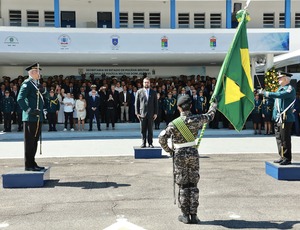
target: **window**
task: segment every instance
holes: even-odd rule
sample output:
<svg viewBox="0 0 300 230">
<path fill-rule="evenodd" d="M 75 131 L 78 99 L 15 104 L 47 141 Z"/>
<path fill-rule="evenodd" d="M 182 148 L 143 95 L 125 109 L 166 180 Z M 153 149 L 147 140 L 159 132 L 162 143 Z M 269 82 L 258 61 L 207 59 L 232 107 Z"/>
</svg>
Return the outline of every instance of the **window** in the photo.
<svg viewBox="0 0 300 230">
<path fill-rule="evenodd" d="M 136 28 L 144 28 L 144 13 L 133 13 L 133 27 Z"/>
<path fill-rule="evenodd" d="M 221 13 L 211 13 L 210 16 L 210 28 L 221 28 L 221 24 L 222 20 L 221 17 Z"/>
<path fill-rule="evenodd" d="M 128 13 L 126 12 L 127 13 L 121 12 L 120 13 L 120 28 L 128 28 Z"/>
<path fill-rule="evenodd" d="M 274 28 L 274 13 L 264 13 L 263 16 L 263 27 L 266 28 Z"/>
<path fill-rule="evenodd" d="M 178 28 L 189 28 L 189 13 L 179 13 L 178 16 Z"/>
<path fill-rule="evenodd" d="M 9 13 L 10 26 L 21 26 L 21 11 L 19 10 L 10 10 Z"/>
<path fill-rule="evenodd" d="M 54 16 L 54 12 L 52 11 L 45 11 L 44 13 L 45 27 L 54 27 L 55 23 Z"/>
<path fill-rule="evenodd" d="M 285 28 L 285 13 L 280 13 L 279 16 L 279 28 Z"/>
<path fill-rule="evenodd" d="M 150 12 L 149 17 L 150 28 L 160 28 L 161 24 L 160 26 L 161 22 L 161 17 L 160 13 L 151 13 Z"/>
<path fill-rule="evenodd" d="M 30 26 L 39 26 L 39 12 L 37 11 L 27 11 L 27 25 Z"/>
<path fill-rule="evenodd" d="M 195 13 L 194 16 L 194 28 L 205 28 L 205 13 Z"/>
<path fill-rule="evenodd" d="M 295 13 L 295 28 L 300 28 L 300 13 Z"/>
</svg>

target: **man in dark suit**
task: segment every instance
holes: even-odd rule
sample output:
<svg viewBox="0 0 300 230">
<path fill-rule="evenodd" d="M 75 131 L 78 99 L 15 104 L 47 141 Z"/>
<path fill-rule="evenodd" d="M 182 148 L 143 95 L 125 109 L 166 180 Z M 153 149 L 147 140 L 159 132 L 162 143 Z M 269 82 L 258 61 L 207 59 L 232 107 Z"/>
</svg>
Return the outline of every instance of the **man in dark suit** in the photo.
<svg viewBox="0 0 300 230">
<path fill-rule="evenodd" d="M 93 120 L 94 118 L 95 117 L 97 124 L 98 131 L 101 131 L 100 125 L 100 121 L 99 117 L 100 113 L 100 97 L 98 96 L 96 96 L 96 91 L 94 88 L 91 93 L 92 93 L 92 96 L 89 97 L 88 107 L 89 111 L 89 131 L 92 131 Z"/>
<path fill-rule="evenodd" d="M 12 118 L 13 124 L 16 124 L 17 122 L 17 110 L 16 112 L 17 108 L 17 98 L 19 93 L 17 85 L 14 85 L 11 92 L 10 93 L 10 97 L 12 97 L 14 101 L 14 112 L 13 110 Z"/>
<path fill-rule="evenodd" d="M 121 107 L 121 122 L 128 121 L 129 121 L 129 108 L 131 96 L 129 92 L 127 91 L 127 87 L 125 86 L 123 86 L 123 90 L 120 94 L 119 92 L 119 100 Z"/>
<path fill-rule="evenodd" d="M 150 78 L 146 77 L 143 81 L 143 88 L 139 89 L 137 92 L 135 100 L 135 113 L 138 118 L 140 121 L 141 130 L 142 138 L 142 143 L 141 147 L 143 148 L 146 147 L 146 139 L 148 139 L 148 141 L 149 147 L 153 148 L 153 121 L 157 118 L 158 108 L 157 96 L 155 91 L 151 89 L 150 88 Z"/>
</svg>

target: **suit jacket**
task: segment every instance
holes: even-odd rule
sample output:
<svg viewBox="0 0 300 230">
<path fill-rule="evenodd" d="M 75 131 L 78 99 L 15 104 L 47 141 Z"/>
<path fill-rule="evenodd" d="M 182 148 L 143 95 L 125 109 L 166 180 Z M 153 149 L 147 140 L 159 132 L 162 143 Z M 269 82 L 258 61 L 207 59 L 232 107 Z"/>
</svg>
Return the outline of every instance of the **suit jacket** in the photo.
<svg viewBox="0 0 300 230">
<path fill-rule="evenodd" d="M 124 104 L 124 94 L 123 90 L 120 94 L 119 92 L 119 97 L 120 105 L 123 106 Z M 127 90 L 126 95 L 126 101 L 128 107 L 130 104 L 131 96 L 129 92 Z"/>
<path fill-rule="evenodd" d="M 43 121 L 44 117 L 43 111 L 44 107 L 44 101 L 40 93 L 39 92 L 38 86 L 35 84 L 31 78 L 27 78 L 23 83 L 20 89 L 17 100 L 19 104 L 23 111 L 23 116 L 22 114 L 23 121 L 36 122 L 39 120 L 41 122 Z M 28 113 L 29 109 L 33 110 L 37 109 L 37 105 L 40 112 L 39 117 L 35 115 Z"/>
<path fill-rule="evenodd" d="M 100 98 L 99 96 L 95 96 L 95 100 L 94 101 L 92 96 L 90 96 L 89 99 L 88 107 L 90 111 L 92 107 L 96 107 L 97 108 L 96 111 L 98 110 L 99 112 L 100 108 Z"/>
<path fill-rule="evenodd" d="M 153 117 L 154 114 L 158 114 L 158 104 L 156 92 L 154 90 L 150 89 L 149 93 L 149 97 L 147 100 L 146 92 L 144 88 L 137 90 L 135 101 L 135 113 L 141 115 L 141 117 Z"/>
</svg>

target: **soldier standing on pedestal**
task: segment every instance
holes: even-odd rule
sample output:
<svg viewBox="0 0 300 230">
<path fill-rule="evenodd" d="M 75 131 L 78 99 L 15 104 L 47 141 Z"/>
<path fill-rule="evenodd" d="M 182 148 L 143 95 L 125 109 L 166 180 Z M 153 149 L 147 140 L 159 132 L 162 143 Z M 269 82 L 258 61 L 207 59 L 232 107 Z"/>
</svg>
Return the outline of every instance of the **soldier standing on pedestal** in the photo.
<svg viewBox="0 0 300 230">
<path fill-rule="evenodd" d="M 294 88 L 290 84 L 292 74 L 288 73 L 280 72 L 282 73 L 278 73 L 278 80 L 280 86 L 276 92 L 268 92 L 261 89 L 259 93 L 263 95 L 268 98 L 274 98 L 275 100 L 273 110 L 273 120 L 276 122 L 274 127 L 276 140 L 278 149 L 278 153 L 280 157 L 279 159 L 274 161 L 274 163 L 278 163 L 281 165 L 287 165 L 291 164 L 292 157 L 291 146 L 291 135 L 293 123 L 295 120 L 293 113 L 293 109 L 296 98 L 296 93 Z"/>
<path fill-rule="evenodd" d="M 40 64 L 36 63 L 26 68 L 26 71 L 28 71 L 29 78 L 24 81 L 21 87 L 19 95 L 17 100 L 19 104 L 23 111 L 24 133 L 25 164 L 25 171 L 40 171 L 46 169 L 43 167 L 39 167 L 35 161 L 35 157 L 39 138 L 41 133 L 41 126 L 44 119 L 44 112 L 43 114 L 44 103 L 42 95 L 40 92 L 39 88 L 40 70 L 39 65 Z"/>
<path fill-rule="evenodd" d="M 178 109 L 180 112 L 180 117 L 170 122 L 166 129 L 161 132 L 159 136 L 159 142 L 162 148 L 173 156 L 175 170 L 174 171 L 175 181 L 179 188 L 178 198 L 179 206 L 183 214 L 179 216 L 178 220 L 186 224 L 198 224 L 200 221 L 197 216 L 197 210 L 199 203 L 199 190 L 197 187 L 200 177 L 199 170 L 199 156 L 196 144 L 196 139 L 199 129 L 206 123 L 212 121 L 216 112 L 217 105 L 216 103 L 212 103 L 207 113 L 194 115 L 190 111 L 192 102 L 190 96 L 186 95 L 179 98 L 177 103 Z M 174 145 L 171 149 L 168 145 L 168 139 L 171 138 Z"/>
</svg>

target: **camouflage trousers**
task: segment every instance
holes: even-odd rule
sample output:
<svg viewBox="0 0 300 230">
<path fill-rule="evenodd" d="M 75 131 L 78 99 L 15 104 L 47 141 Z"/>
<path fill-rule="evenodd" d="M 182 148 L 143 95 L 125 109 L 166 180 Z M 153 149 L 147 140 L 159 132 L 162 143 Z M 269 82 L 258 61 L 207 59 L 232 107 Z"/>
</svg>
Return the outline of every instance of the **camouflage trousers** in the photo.
<svg viewBox="0 0 300 230">
<path fill-rule="evenodd" d="M 199 171 L 199 155 L 197 149 L 190 147 L 176 149 L 175 154 L 174 162 L 175 166 L 175 180 L 179 187 L 178 200 L 179 207 L 183 214 L 197 214 L 197 210 L 199 203 L 199 189 L 197 188 L 197 184 L 200 178 Z"/>
</svg>

